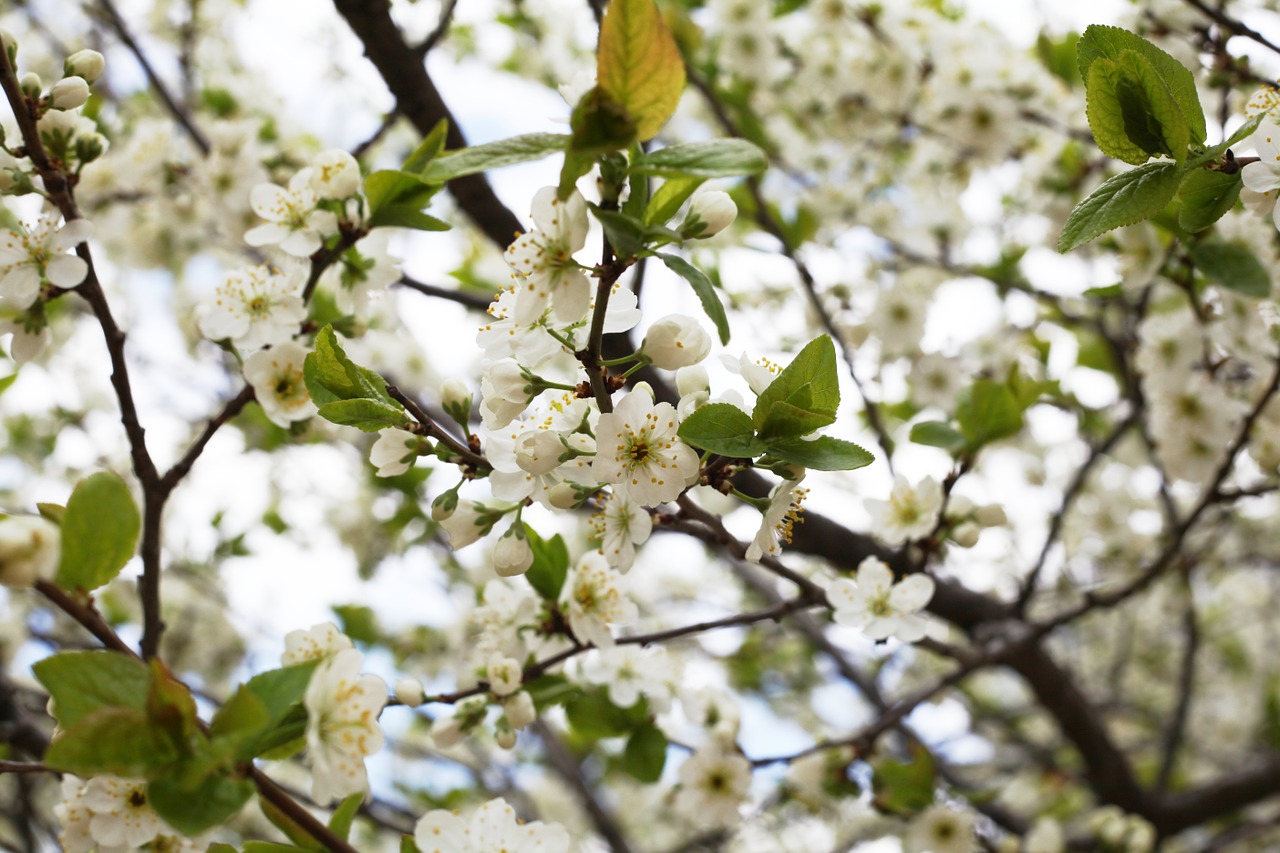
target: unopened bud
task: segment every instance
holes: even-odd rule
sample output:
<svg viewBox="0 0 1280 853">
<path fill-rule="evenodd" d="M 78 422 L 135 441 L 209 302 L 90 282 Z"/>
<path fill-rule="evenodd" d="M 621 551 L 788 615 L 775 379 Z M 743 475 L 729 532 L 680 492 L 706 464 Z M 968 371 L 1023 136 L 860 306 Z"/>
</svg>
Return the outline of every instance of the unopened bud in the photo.
<svg viewBox="0 0 1280 853">
<path fill-rule="evenodd" d="M 8 55 L 11 66 L 15 66 L 18 49 L 18 43 L 15 36 L 9 31 L 4 29 L 0 29 L 0 42 Z"/>
<path fill-rule="evenodd" d="M 509 723 L 516 729 L 522 729 L 537 720 L 537 711 L 531 696 L 528 692 L 523 690 L 506 698 L 503 703 L 504 713 Z"/>
<path fill-rule="evenodd" d="M 42 93 L 43 84 L 39 75 L 34 72 L 28 72 L 20 77 L 19 82 L 19 87 L 23 94 L 26 98 L 36 99 L 40 97 Z"/>
<path fill-rule="evenodd" d="M 696 364 L 704 359 L 711 349 L 711 339 L 704 329 L 691 317 L 679 314 L 672 314 L 658 320 L 647 331 L 641 349 L 644 354 L 657 368 L 674 370 Z"/>
<path fill-rule="evenodd" d="M 95 50 L 89 49 L 83 49 L 74 53 L 64 61 L 64 75 L 82 77 L 88 84 L 93 84 L 101 75 L 105 67 L 105 60 L 102 54 Z"/>
<path fill-rule="evenodd" d="M 408 707 L 417 707 L 425 702 L 425 694 L 421 683 L 418 679 L 406 677 L 398 680 L 394 686 L 394 693 L 396 700 Z"/>
<path fill-rule="evenodd" d="M 323 152 L 315 158 L 312 165 L 314 169 L 311 186 L 322 199 L 345 199 L 357 193 L 361 186 L 361 175 L 359 165 L 355 158 L 345 150 L 335 149 Z"/>
<path fill-rule="evenodd" d="M 85 104 L 90 94 L 90 88 L 88 83 L 84 78 L 77 76 L 66 77 L 54 84 L 49 93 L 50 105 L 53 109 L 66 110 L 75 109 Z"/>
<path fill-rule="evenodd" d="M 1002 526 L 1007 523 L 1007 517 L 1003 507 L 997 504 L 990 504 L 978 507 L 975 511 L 974 517 L 977 522 L 985 527 L 991 527 Z"/>
<path fill-rule="evenodd" d="M 966 521 L 956 526 L 951 532 L 950 537 L 956 545 L 962 548 L 970 548 L 977 544 L 981 531 L 981 527 L 976 523 L 972 521 Z"/>
<path fill-rule="evenodd" d="M 582 499 L 577 489 L 568 483 L 559 483 L 551 488 L 547 494 L 548 501 L 555 509 L 570 510 L 580 505 Z"/>
<path fill-rule="evenodd" d="M 691 202 L 688 214 L 680 230 L 682 235 L 687 238 L 703 239 L 710 238 L 726 228 L 736 219 L 737 213 L 736 205 L 728 194 L 721 191 L 710 191 L 697 195 Z"/>
<path fill-rule="evenodd" d="M 431 509 L 431 513 L 432 519 L 438 522 L 444 521 L 451 517 L 456 510 L 458 503 L 458 495 L 456 489 L 441 494 L 432 502 Z"/>
<path fill-rule="evenodd" d="M 532 550 L 525 536 L 522 523 L 517 520 L 499 539 L 493 550 L 492 558 L 495 570 L 500 577 L 511 577 L 525 573 L 532 565 L 534 557 Z"/>
<path fill-rule="evenodd" d="M 500 720 L 495 731 L 495 741 L 498 746 L 505 750 L 510 750 L 516 745 L 517 739 L 517 732 L 508 725 L 503 725 Z"/>
</svg>

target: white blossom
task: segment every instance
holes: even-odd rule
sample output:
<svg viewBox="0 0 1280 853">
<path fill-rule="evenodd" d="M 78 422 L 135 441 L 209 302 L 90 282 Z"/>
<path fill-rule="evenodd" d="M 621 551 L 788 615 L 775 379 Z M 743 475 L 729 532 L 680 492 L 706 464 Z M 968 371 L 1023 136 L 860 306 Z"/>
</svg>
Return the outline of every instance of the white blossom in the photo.
<svg viewBox="0 0 1280 853">
<path fill-rule="evenodd" d="M 342 200 L 355 194 L 361 189 L 361 176 L 358 162 L 349 152 L 339 149 L 331 149 L 321 153 L 312 160 L 311 188 L 322 199 Z"/>
<path fill-rule="evenodd" d="M 8 516 L 0 519 L 0 585 L 20 588 L 33 586 L 37 580 L 52 580 L 57 570 L 61 554 L 61 531 L 59 527 L 39 516 Z"/>
<path fill-rule="evenodd" d="M 699 461 L 696 452 L 677 436 L 678 423 L 675 409 L 668 403 L 654 404 L 647 388 L 637 387 L 623 399 L 614 412 L 601 415 L 596 429 L 597 453 L 592 464 L 592 473 L 598 481 L 612 484 L 643 506 L 653 506 L 676 499 L 698 477 Z"/>
<path fill-rule="evenodd" d="M 735 220 L 738 212 L 736 205 L 728 194 L 722 191 L 713 190 L 697 194 L 691 199 L 688 215 L 681 228 L 681 233 L 687 238 L 707 239 L 721 232 Z"/>
<path fill-rule="evenodd" d="M 230 272 L 216 290 L 213 301 L 202 305 L 198 318 L 201 333 L 211 341 L 229 340 L 241 351 L 251 351 L 292 340 L 306 316 L 306 307 L 301 297 L 306 275 L 305 268 L 300 265 L 291 265 L 282 271 L 263 266 L 247 267 Z"/>
<path fill-rule="evenodd" d="M 325 804 L 368 789 L 367 773 L 363 758 L 381 749 L 384 737 L 377 718 L 387 699 L 387 686 L 379 676 L 367 674 L 359 675 L 364 658 L 356 649 L 346 649 L 324 659 L 313 673 L 302 702 L 307 712 L 306 742 L 313 775 L 311 794 L 316 803 Z"/>
<path fill-rule="evenodd" d="M 935 585 L 931 578 L 921 574 L 913 574 L 895 583 L 892 571 L 879 559 L 869 556 L 860 564 L 854 580 L 839 578 L 827 589 L 827 596 L 833 607 L 835 622 L 861 629 L 870 640 L 881 640 L 893 637 L 904 642 L 916 642 L 925 636 L 929 627 L 928 618 L 920 613 L 933 596 Z"/>
<path fill-rule="evenodd" d="M 681 784 L 676 797 L 676 808 L 682 813 L 704 826 L 734 825 L 738 822 L 741 808 L 749 792 L 751 777 L 751 764 L 739 753 L 717 744 L 712 744 L 697 751 L 679 767 L 678 776 Z"/>
<path fill-rule="evenodd" d="M 940 805 L 928 808 L 915 817 L 904 840 L 906 853 L 971 853 L 974 846 L 974 817 L 970 814 Z"/>
<path fill-rule="evenodd" d="M 77 76 L 92 84 L 100 77 L 105 68 L 105 58 L 100 52 L 90 49 L 81 49 L 68 56 L 64 63 L 64 73 L 69 76 Z"/>
<path fill-rule="evenodd" d="M 322 660 L 353 647 L 352 641 L 331 622 L 316 623 L 308 630 L 299 629 L 291 631 L 285 635 L 285 649 L 281 658 L 282 665 L 289 666 L 303 663 L 314 660 Z"/>
<path fill-rule="evenodd" d="M 531 695 L 526 691 L 521 690 L 505 698 L 503 702 L 503 710 L 508 722 L 513 728 L 522 729 L 528 726 L 537 719 L 537 710 Z"/>
<path fill-rule="evenodd" d="M 641 348 L 645 356 L 659 369 L 675 370 L 696 364 L 704 359 L 711 350 L 711 338 L 696 320 L 684 314 L 670 314 L 656 321 L 646 332 Z"/>
<path fill-rule="evenodd" d="M 84 78 L 77 76 L 68 76 L 60 80 L 51 87 L 49 94 L 49 105 L 56 110 L 70 110 L 78 108 L 86 103 L 90 94 L 89 84 Z"/>
<path fill-rule="evenodd" d="M 1266 200 L 1265 207 L 1271 208 L 1276 226 L 1280 229 L 1280 206 L 1276 206 L 1275 201 L 1280 185 L 1280 127 L 1270 121 L 1264 120 L 1251 138 L 1259 159 L 1244 166 L 1241 170 L 1241 179 L 1245 188 L 1259 194 Z"/>
<path fill-rule="evenodd" d="M 422 442 L 419 436 L 406 430 L 395 428 L 389 428 L 380 431 L 377 439 L 370 449 L 370 463 L 376 467 L 376 475 L 380 477 L 393 477 L 406 473 L 413 465 L 418 456 L 418 451 Z"/>
<path fill-rule="evenodd" d="M 86 781 L 82 802 L 93 812 L 89 825 L 89 834 L 103 848 L 121 847 L 135 850 L 156 839 L 167 827 L 149 804 L 147 797 L 147 781 L 140 779 L 126 779 L 110 776 L 99 776 Z"/>
<path fill-rule="evenodd" d="M 0 232 L 0 297 L 6 305 L 19 309 L 26 309 L 36 301 L 42 284 L 47 283 L 62 288 L 74 288 L 83 282 L 88 272 L 87 262 L 75 255 L 66 253 L 92 236 L 93 226 L 87 219 L 76 219 L 61 225 L 57 215 L 45 215 L 32 226 Z"/>
<path fill-rule="evenodd" d="M 609 566 L 606 560 L 598 553 L 590 552 L 582 556 L 566 580 L 562 597 L 570 627 L 575 637 L 581 642 L 605 648 L 615 644 L 609 626 L 629 624 L 637 617 L 637 608 L 624 591 L 621 575 Z"/>
<path fill-rule="evenodd" d="M 296 341 L 287 341 L 252 354 L 244 363 L 244 377 L 254 390 L 255 398 L 270 421 L 286 429 L 295 421 L 304 420 L 316 414 L 317 408 L 311 398 L 306 385 L 303 372 L 307 349 Z"/>
<path fill-rule="evenodd" d="M 317 208 L 318 196 L 312 185 L 314 169 L 304 168 L 293 176 L 287 189 L 271 183 L 257 184 L 250 192 L 250 203 L 254 212 L 266 222 L 249 230 L 243 237 L 250 246 L 278 245 L 287 254 L 302 258 L 309 257 L 320 248 L 325 238 L 338 232 L 337 218 L 333 212 Z"/>
<path fill-rule="evenodd" d="M 771 490 L 768 507 L 763 514 L 761 526 L 745 554 L 745 560 L 758 564 L 765 555 L 776 556 L 781 553 L 781 543 L 790 543 L 794 525 L 801 520 L 801 508 L 809 490 L 799 487 L 805 476 L 805 471 L 801 468 L 795 477 L 783 479 Z"/>
<path fill-rule="evenodd" d="M 531 547 L 524 533 L 522 524 L 517 520 L 499 539 L 494 548 L 492 555 L 492 560 L 495 572 L 502 577 L 510 577 L 523 574 L 531 567 L 534 557 Z"/>
<path fill-rule="evenodd" d="M 664 713 L 669 707 L 672 694 L 672 681 L 677 677 L 666 649 L 660 646 L 641 647 L 636 645 L 623 645 L 589 652 L 582 666 L 583 679 L 591 684 L 605 687 L 613 704 L 621 708 L 631 708 L 643 695 L 648 701 L 652 713 Z"/>
<path fill-rule="evenodd" d="M 520 689 L 523 681 L 523 670 L 518 660 L 496 652 L 489 657 L 486 669 L 486 675 L 490 692 L 496 697 L 505 697 L 513 694 Z"/>
<path fill-rule="evenodd" d="M 933 531 L 942 507 L 943 496 L 941 485 L 931 477 L 927 477 L 914 488 L 902 474 L 895 476 L 895 482 L 888 501 L 869 499 L 865 503 L 872 517 L 874 531 L 888 545 L 896 545 L 926 536 Z"/>
<path fill-rule="evenodd" d="M 446 810 L 433 810 L 424 815 L 415 826 L 414 840 L 420 853 L 529 853 L 568 853 L 571 838 L 561 825 L 538 822 L 521 823 L 512 807 L 501 799 L 494 799 L 482 805 L 467 818 Z"/>
<path fill-rule="evenodd" d="M 506 250 L 505 258 L 518 277 L 515 320 L 523 324 L 533 323 L 551 306 L 556 317 L 566 323 L 576 322 L 586 315 L 590 301 L 590 285 L 585 273 L 572 256 L 584 247 L 588 229 L 586 201 L 575 189 L 564 202 L 557 199 L 557 187 L 544 187 L 535 194 L 530 212 L 536 229 L 518 237 Z"/>
<path fill-rule="evenodd" d="M 603 498 L 601 509 L 591 519 L 593 535 L 600 540 L 599 553 L 603 555 L 609 564 L 625 575 L 634 563 L 636 547 L 648 540 L 653 528 L 652 517 L 647 509 L 625 493 L 613 492 Z"/>
</svg>

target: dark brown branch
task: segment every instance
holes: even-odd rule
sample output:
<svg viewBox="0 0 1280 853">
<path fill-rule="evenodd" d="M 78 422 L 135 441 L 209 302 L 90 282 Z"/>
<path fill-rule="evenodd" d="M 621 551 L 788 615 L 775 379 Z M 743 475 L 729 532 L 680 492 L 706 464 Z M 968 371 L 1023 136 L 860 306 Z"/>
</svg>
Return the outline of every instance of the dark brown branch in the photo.
<svg viewBox="0 0 1280 853">
<path fill-rule="evenodd" d="M 481 311 L 487 311 L 494 298 L 453 288 L 446 288 L 417 281 L 406 275 L 402 275 L 397 284 L 401 286 L 425 295 L 449 300 L 473 309 Z"/>
<path fill-rule="evenodd" d="M 464 463 L 480 470 L 491 470 L 492 466 L 486 458 L 470 450 L 468 446 L 443 428 L 426 412 L 422 406 L 394 385 L 387 385 L 387 394 L 402 404 L 413 419 L 422 427 L 424 434 L 442 443 L 457 457 Z"/>
<path fill-rule="evenodd" d="M 334 0 L 335 6 L 362 44 L 366 55 L 378 70 L 397 102 L 397 108 L 423 136 L 430 132 L 441 119 L 449 120 L 449 129 L 446 142 L 449 149 L 464 148 L 467 141 L 427 73 L 421 55 L 407 44 L 391 17 L 389 0 Z M 485 177 L 479 173 L 450 181 L 448 187 L 462 209 L 491 241 L 504 249 L 521 229 L 520 220 L 499 200 Z"/>
<path fill-rule="evenodd" d="M 1168 790 L 1179 751 L 1185 735 L 1195 681 L 1195 667 L 1200 644 L 1200 635 L 1193 595 L 1188 578 L 1184 576 L 1184 588 L 1188 598 L 1183 617 L 1183 627 L 1184 645 L 1178 683 L 1176 704 L 1162 740 L 1161 761 L 1156 783 L 1157 790 L 1163 792 Z"/>
<path fill-rule="evenodd" d="M 631 853 L 632 848 L 613 814 L 606 808 L 583 776 L 581 764 L 574 754 L 545 722 L 538 720 L 531 727 L 542 741 L 548 761 L 553 769 L 574 791 L 596 830 L 614 853 Z"/>
<path fill-rule="evenodd" d="M 209 420 L 201 434 L 192 444 L 183 455 L 160 479 L 160 486 L 166 494 L 172 491 L 176 486 L 189 472 L 213 436 L 219 429 L 242 411 L 246 405 L 254 399 L 254 389 L 250 386 L 246 386 L 233 398 L 228 401 L 220 412 Z"/>
</svg>

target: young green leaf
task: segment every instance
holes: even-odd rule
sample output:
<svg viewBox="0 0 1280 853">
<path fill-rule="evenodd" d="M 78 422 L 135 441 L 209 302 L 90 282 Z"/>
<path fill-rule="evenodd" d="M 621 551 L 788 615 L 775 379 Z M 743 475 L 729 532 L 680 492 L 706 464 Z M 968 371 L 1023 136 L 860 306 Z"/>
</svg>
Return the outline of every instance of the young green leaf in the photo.
<svg viewBox="0 0 1280 853">
<path fill-rule="evenodd" d="M 961 392 L 956 411 L 956 417 L 969 449 L 973 451 L 991 442 L 1018 433 L 1023 427 L 1022 407 L 1007 383 L 990 380 L 980 380 Z"/>
<path fill-rule="evenodd" d="M 636 123 L 623 105 L 604 89 L 598 86 L 587 92 L 575 107 L 570 118 L 572 134 L 568 150 L 573 154 L 592 157 L 625 149 L 637 139 Z"/>
<path fill-rule="evenodd" d="M 759 396 L 752 414 L 752 420 L 760 437 L 766 440 L 801 437 L 834 422 L 840 398 L 836 365 L 837 359 L 834 344 L 829 336 L 823 335 L 808 343 Z"/>
<path fill-rule="evenodd" d="M 630 730 L 632 725 L 626 711 L 615 706 L 607 697 L 602 689 L 595 689 L 568 701 L 565 705 L 567 719 L 575 734 L 590 740 L 594 740 L 626 734 Z"/>
<path fill-rule="evenodd" d="M 1189 173 L 1180 186 L 1178 193 L 1181 204 L 1178 214 L 1178 225 L 1189 232 L 1197 232 L 1207 228 L 1232 209 L 1239 195 L 1242 184 L 1239 172 L 1232 173 L 1199 169 Z"/>
<path fill-rule="evenodd" d="M 1272 287 L 1271 275 L 1250 249 L 1240 243 L 1217 240 L 1206 240 L 1189 247 L 1189 254 L 1201 272 L 1214 283 L 1247 296 L 1265 298 L 1270 295 Z"/>
<path fill-rule="evenodd" d="M 706 179 L 758 175 L 767 169 L 768 159 L 764 151 L 751 142 L 741 139 L 717 139 L 669 146 L 647 154 L 637 159 L 631 167 L 633 173 L 656 175 L 669 178 L 697 178 Z"/>
<path fill-rule="evenodd" d="M 812 440 L 796 438 L 773 441 L 768 443 L 768 455 L 791 464 L 815 470 L 826 471 L 855 470 L 871 464 L 875 457 L 857 444 L 828 436 L 820 436 Z"/>
<path fill-rule="evenodd" d="M 665 765 L 668 743 L 667 738 L 657 726 L 651 723 L 646 723 L 633 730 L 625 746 L 621 766 L 631 776 L 641 782 L 651 784 L 659 780 Z"/>
<path fill-rule="evenodd" d="M 644 213 L 644 225 L 664 224 L 673 217 L 686 200 L 691 196 L 705 180 L 701 178 L 672 178 L 665 181 L 653 194 Z"/>
<path fill-rule="evenodd" d="M 395 425 L 402 426 L 409 420 L 400 404 L 387 394 L 385 381 L 377 373 L 357 365 L 346 356 L 331 326 L 326 326 L 316 336 L 314 351 L 307 355 L 304 365 L 304 379 L 312 399 L 323 412 L 326 404 L 347 400 L 365 400 L 382 404 L 364 411 L 364 415 L 375 420 L 389 416 L 389 409 L 401 413 Z M 352 414 L 340 408 L 335 412 L 340 416 Z"/>
<path fill-rule="evenodd" d="M 1164 161 L 1148 163 L 1110 178 L 1071 211 L 1057 245 L 1059 252 L 1066 253 L 1108 231 L 1152 217 L 1159 213 L 1173 197 L 1180 183 L 1182 172 L 1175 163 Z"/>
<path fill-rule="evenodd" d="M 69 499 L 62 522 L 62 551 L 56 581 L 62 589 L 91 591 L 108 583 L 116 577 L 135 552 L 141 527 L 141 518 L 129 488 L 119 476 L 109 472 L 98 472 L 78 483 Z"/>
<path fill-rule="evenodd" d="M 713 403 L 702 406 L 689 415 L 680 425 L 678 433 L 683 440 L 694 447 L 727 457 L 749 459 L 757 457 L 767 450 L 766 444 L 754 436 L 754 427 L 751 417 L 734 405 L 723 403 Z"/>
<path fill-rule="evenodd" d="M 224 775 L 207 776 L 195 787 L 187 788 L 170 779 L 157 779 L 149 783 L 147 791 L 148 802 L 169 825 L 183 834 L 194 837 L 234 817 L 255 792 L 255 786 L 249 779 Z"/>
<path fill-rule="evenodd" d="M 618 258 L 633 258 L 641 254 L 645 249 L 647 238 L 646 229 L 638 222 L 622 212 L 602 209 L 595 205 L 590 205 L 593 214 L 600 223 L 615 253 Z"/>
<path fill-rule="evenodd" d="M 326 420 L 339 425 L 352 426 L 367 432 L 375 432 L 388 428 L 403 428 L 408 420 L 402 407 L 376 400 L 360 399 L 332 401 L 318 406 L 318 414 Z"/>
<path fill-rule="evenodd" d="M 570 561 L 568 549 L 562 537 L 558 534 L 547 540 L 543 539 L 533 528 L 524 524 L 526 537 L 534 556 L 533 564 L 526 573 L 526 578 L 543 599 L 552 602 L 557 601 L 566 579 Z"/>
<path fill-rule="evenodd" d="M 364 800 L 364 792 L 358 792 L 345 798 L 334 811 L 327 826 L 340 838 L 346 841 L 349 837 L 350 830 L 355 817 Z"/>
<path fill-rule="evenodd" d="M 1077 44 L 1077 61 L 1082 78 L 1088 87 L 1091 65 L 1101 58 L 1117 60 L 1124 51 L 1132 51 L 1146 60 L 1169 91 L 1189 129 L 1192 142 L 1199 144 L 1205 141 L 1207 128 L 1194 77 L 1190 71 L 1170 55 L 1139 36 L 1118 27 L 1091 25 L 1084 32 Z"/>
<path fill-rule="evenodd" d="M 705 312 L 715 325 L 722 344 L 727 344 L 730 338 L 730 330 L 726 314 L 712 281 L 699 269 L 684 259 L 676 255 L 665 253 L 655 253 L 669 269 L 681 276 L 692 286 Z"/>
<path fill-rule="evenodd" d="M 1172 95 L 1145 58 L 1132 51 L 1124 51 L 1116 60 L 1098 59 L 1089 68 L 1086 115 L 1099 148 L 1107 155 L 1134 165 L 1142 164 L 1154 156 L 1169 155 L 1179 162 L 1186 158 L 1190 134 L 1186 121 L 1181 114 Z"/>
<path fill-rule="evenodd" d="M 443 154 L 430 161 L 421 171 L 421 179 L 430 184 L 441 184 L 459 177 L 540 159 L 568 148 L 571 137 L 565 134 L 536 133 L 514 137 Z"/>
<path fill-rule="evenodd" d="M 643 141 L 653 138 L 674 111 L 684 90 L 686 79 L 682 57 L 674 40 L 653 0 L 614 0 L 608 6 L 601 23 L 597 61 L 597 79 L 600 87 L 622 106 L 634 121 L 638 140 Z"/>
<path fill-rule="evenodd" d="M 421 175 L 429 164 L 442 154 L 447 139 L 449 123 L 447 118 L 441 118 L 406 160 L 402 167 L 402 171 Z"/>
<path fill-rule="evenodd" d="M 159 775 L 180 757 L 172 741 L 161 733 L 143 710 L 131 707 L 109 707 L 93 711 L 62 731 L 51 743 L 44 756 L 44 763 L 52 768 L 84 777 L 106 774 L 135 778 L 149 778 Z"/>
<path fill-rule="evenodd" d="M 946 423 L 938 421 L 929 421 L 915 424 L 911 429 L 909 437 L 912 442 L 919 444 L 941 448 L 955 454 L 964 448 L 966 441 L 964 435 Z"/>
<path fill-rule="evenodd" d="M 151 677 L 147 665 L 130 655 L 104 650 L 59 652 L 34 664 L 32 670 L 37 680 L 45 687 L 53 701 L 53 714 L 61 727 L 68 728 L 90 713 L 106 708 L 126 707 L 141 711 L 146 709 Z"/>
</svg>

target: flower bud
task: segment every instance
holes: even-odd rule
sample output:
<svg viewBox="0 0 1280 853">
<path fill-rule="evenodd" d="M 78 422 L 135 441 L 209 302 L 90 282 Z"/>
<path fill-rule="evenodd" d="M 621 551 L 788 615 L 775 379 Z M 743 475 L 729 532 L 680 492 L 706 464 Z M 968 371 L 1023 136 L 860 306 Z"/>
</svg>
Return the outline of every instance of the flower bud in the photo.
<svg viewBox="0 0 1280 853">
<path fill-rule="evenodd" d="M 97 133 L 90 133 L 76 137 L 74 147 L 76 157 L 82 165 L 94 161 L 106 151 L 107 145 L 105 137 Z"/>
<path fill-rule="evenodd" d="M 64 76 L 77 76 L 83 78 L 87 83 L 92 84 L 101 76 L 105 67 L 105 60 L 102 54 L 95 50 L 89 49 L 83 49 L 74 53 L 64 61 Z"/>
<path fill-rule="evenodd" d="M 452 516 L 458 505 L 458 495 L 456 488 L 443 493 L 433 500 L 431 507 L 431 513 L 432 519 L 438 522 L 443 522 Z"/>
<path fill-rule="evenodd" d="M 533 564 L 533 552 L 524 534 L 523 525 L 517 520 L 500 538 L 494 548 L 492 556 L 495 571 L 502 577 L 511 577 L 525 573 Z"/>
<path fill-rule="evenodd" d="M 562 510 L 569 510 L 577 508 L 582 503 L 582 498 L 577 489 L 568 483 L 559 483 L 551 488 L 547 494 L 547 498 L 552 507 Z"/>
<path fill-rule="evenodd" d="M 691 202 L 688 214 L 680 229 L 681 234 L 686 238 L 706 239 L 713 236 L 732 224 L 737 215 L 736 205 L 727 193 L 720 191 L 708 191 L 695 196 Z"/>
<path fill-rule="evenodd" d="M 18 43 L 15 36 L 9 31 L 5 29 L 0 29 L 0 42 L 8 55 L 9 59 L 11 65 L 15 65 L 18 51 Z"/>
<path fill-rule="evenodd" d="M 495 696 L 500 697 L 508 696 L 518 691 L 523 683 L 523 671 L 518 660 L 503 655 L 499 652 L 495 652 L 489 658 L 486 669 L 490 692 Z"/>
<path fill-rule="evenodd" d="M 981 527 L 976 523 L 972 521 L 966 521 L 956 526 L 951 532 L 950 537 L 956 545 L 962 548 L 970 548 L 977 544 L 981 531 Z"/>
<path fill-rule="evenodd" d="M 39 98 L 42 94 L 43 84 L 39 75 L 34 72 L 27 72 L 20 77 L 19 82 L 19 87 L 25 97 L 33 99 Z"/>
<path fill-rule="evenodd" d="M 488 516 L 480 513 L 475 503 L 470 501 L 460 501 L 456 509 L 446 518 L 437 520 L 449 536 L 450 547 L 456 550 L 472 544 L 491 529 L 493 523 Z"/>
<path fill-rule="evenodd" d="M 947 507 L 946 514 L 947 518 L 962 519 L 967 518 L 974 510 L 974 503 L 967 497 L 960 495 L 953 495 L 950 500 Z"/>
<path fill-rule="evenodd" d="M 444 410 L 452 419 L 461 424 L 468 424 L 473 401 L 472 392 L 465 382 L 457 378 L 449 378 L 442 383 L 440 390 L 441 405 Z"/>
<path fill-rule="evenodd" d="M 335 149 L 323 152 L 315 158 L 312 165 L 314 170 L 311 180 L 311 186 L 322 199 L 345 199 L 357 193 L 361 186 L 361 175 L 359 165 L 355 158 L 345 150 Z"/>
<path fill-rule="evenodd" d="M 522 690 L 506 698 L 503 703 L 503 709 L 509 723 L 516 729 L 522 729 L 537 720 L 537 711 L 531 696 L 528 692 Z"/>
<path fill-rule="evenodd" d="M 705 358 L 711 347 L 711 338 L 694 319 L 685 315 L 671 314 L 658 320 L 647 331 L 640 351 L 658 368 L 672 370 L 696 364 Z"/>
<path fill-rule="evenodd" d="M 546 474 L 559 467 L 561 455 L 565 453 L 566 449 L 559 434 L 551 430 L 533 430 L 523 433 L 515 444 L 516 464 L 525 472 L 536 475 Z"/>
<path fill-rule="evenodd" d="M 495 731 L 495 741 L 498 746 L 505 750 L 513 749 L 517 741 L 517 734 L 509 725 L 503 726 L 500 721 Z"/>
<path fill-rule="evenodd" d="M 709 376 L 706 368 L 700 365 L 690 365 L 679 369 L 676 373 L 676 383 L 678 394 L 683 397 L 696 393 L 705 393 L 710 391 Z"/>
<path fill-rule="evenodd" d="M 51 522 L 39 516 L 14 516 L 0 519 L 0 585 L 18 588 L 32 587 L 39 579 L 52 580 L 60 560 L 61 530 Z"/>
<path fill-rule="evenodd" d="M 430 734 L 435 745 L 440 749 L 447 749 L 461 742 L 465 734 L 462 722 L 456 715 L 448 717 L 441 717 L 434 720 L 430 728 Z"/>
<path fill-rule="evenodd" d="M 425 694 L 421 683 L 418 679 L 406 677 L 398 680 L 394 686 L 394 693 L 396 700 L 408 707 L 417 707 L 425 702 Z"/>
</svg>

